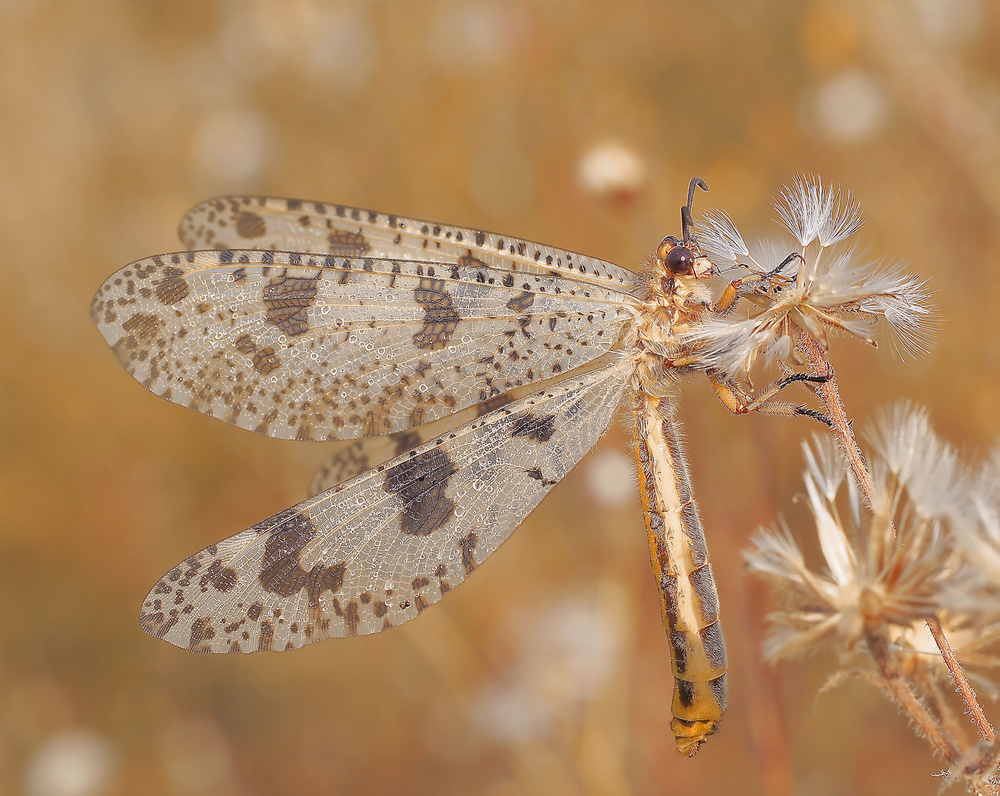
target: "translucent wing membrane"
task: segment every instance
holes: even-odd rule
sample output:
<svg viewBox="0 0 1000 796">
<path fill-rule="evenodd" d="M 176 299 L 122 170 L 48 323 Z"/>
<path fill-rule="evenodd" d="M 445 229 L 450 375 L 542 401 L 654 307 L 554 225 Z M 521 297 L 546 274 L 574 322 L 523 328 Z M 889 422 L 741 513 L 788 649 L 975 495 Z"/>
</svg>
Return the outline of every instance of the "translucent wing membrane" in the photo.
<svg viewBox="0 0 1000 796">
<path fill-rule="evenodd" d="M 576 368 L 606 353 L 617 340 L 636 300 L 617 291 L 565 278 L 468 264 L 219 249 L 163 255 L 133 263 L 111 276 L 96 294 L 90 313 L 123 366 L 150 390 L 174 402 L 256 432 L 279 438 L 304 440 L 347 439 L 398 432 Z"/>
<path fill-rule="evenodd" d="M 614 358 L 603 366 L 510 403 L 198 553 L 178 565 L 158 582 L 144 602 L 140 621 L 148 633 L 195 652 L 245 652 L 289 649 L 326 638 L 379 632 L 413 618 L 467 578 L 500 545 L 555 484 L 570 471 L 606 430 L 630 373 L 629 362 Z"/>
<path fill-rule="evenodd" d="M 386 436 L 361 438 L 347 442 L 333 443 L 335 450 L 317 470 L 310 485 L 310 494 L 315 495 L 404 453 L 415 447 L 529 394 L 539 387 L 532 386 L 511 391 L 421 426 Z"/>
<path fill-rule="evenodd" d="M 181 222 L 179 235 L 187 248 L 291 250 L 355 257 L 361 256 L 424 260 L 491 267 L 537 274 L 559 273 L 583 282 L 602 285 L 611 290 L 630 293 L 638 288 L 637 274 L 600 259 L 504 235 L 328 203 L 264 197 L 233 196 L 210 199 L 194 207 Z"/>
</svg>

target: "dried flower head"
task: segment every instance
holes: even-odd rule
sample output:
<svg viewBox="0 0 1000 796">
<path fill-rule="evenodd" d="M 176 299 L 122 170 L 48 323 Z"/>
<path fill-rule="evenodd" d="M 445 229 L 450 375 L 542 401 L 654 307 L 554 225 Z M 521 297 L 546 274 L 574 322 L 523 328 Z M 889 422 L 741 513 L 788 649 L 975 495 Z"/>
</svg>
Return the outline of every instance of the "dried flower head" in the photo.
<svg viewBox="0 0 1000 796">
<path fill-rule="evenodd" d="M 741 294 L 753 308 L 745 318 L 732 313 L 712 317 L 691 332 L 686 342 L 701 352 L 705 366 L 732 376 L 743 376 L 759 359 L 797 362 L 795 355 L 797 334 L 805 331 L 826 348 L 830 330 L 848 333 L 874 345 L 877 327 L 884 323 L 894 332 L 894 345 L 901 354 L 917 355 L 926 352 L 932 317 L 926 283 L 897 266 L 868 259 L 856 249 L 837 246 L 855 234 L 863 224 L 863 217 L 853 196 L 823 185 L 817 178 L 801 176 L 779 194 L 775 206 L 781 220 L 802 250 L 763 248 L 760 255 L 752 254 L 730 217 L 721 212 L 708 212 L 700 219 L 697 234 L 700 248 L 720 267 L 740 267 L 748 271 Z"/>
<path fill-rule="evenodd" d="M 834 640 L 849 651 L 876 632 L 899 651 L 918 652 L 915 642 L 926 619 L 937 616 L 949 629 L 996 628 L 990 617 L 1000 616 L 998 596 L 983 588 L 984 580 L 974 577 L 975 563 L 955 544 L 958 510 L 967 501 L 972 481 L 963 473 L 954 450 L 934 435 L 925 413 L 904 404 L 882 417 L 872 435 L 876 442 L 871 471 L 876 488 L 872 507 L 866 506 L 853 479 L 844 474 L 844 466 L 831 442 L 817 438 L 806 450 L 805 482 L 809 509 L 814 517 L 820 548 L 826 563 L 825 572 L 812 571 L 787 528 L 760 532 L 747 556 L 748 568 L 773 583 L 781 596 L 782 608 L 770 617 L 774 629 L 765 651 L 770 659 L 804 652 L 821 640 Z M 973 649 L 997 637 L 997 630 L 971 632 L 966 643 Z"/>
</svg>

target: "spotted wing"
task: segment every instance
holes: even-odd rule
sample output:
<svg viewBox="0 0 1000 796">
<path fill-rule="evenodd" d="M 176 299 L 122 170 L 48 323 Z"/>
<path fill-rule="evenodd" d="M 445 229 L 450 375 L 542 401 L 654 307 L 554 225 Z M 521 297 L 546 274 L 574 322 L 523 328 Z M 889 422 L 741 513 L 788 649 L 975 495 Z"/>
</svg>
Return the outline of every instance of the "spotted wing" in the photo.
<svg viewBox="0 0 1000 796">
<path fill-rule="evenodd" d="M 146 387 L 169 400 L 250 430 L 278 438 L 306 440 L 346 439 L 395 433 L 586 364 L 611 349 L 629 318 L 629 296 L 559 276 L 506 272 L 484 266 L 269 252 L 220 250 L 162 255 L 133 263 L 111 276 L 95 295 L 90 314 L 121 363 Z"/>
<path fill-rule="evenodd" d="M 354 257 L 368 256 L 483 265 L 499 269 L 531 273 L 558 273 L 615 291 L 630 293 L 638 289 L 636 273 L 599 259 L 537 243 L 488 232 L 327 203 L 265 197 L 231 196 L 210 199 L 191 209 L 180 224 L 179 234 L 186 248 L 248 249 L 303 251 Z"/>
<path fill-rule="evenodd" d="M 529 394 L 538 387 L 534 385 L 497 396 L 489 400 L 420 426 L 386 436 L 360 438 L 355 440 L 333 443 L 334 450 L 316 471 L 311 482 L 309 494 L 315 495 L 383 463 L 447 432 Z"/>
<path fill-rule="evenodd" d="M 309 499 L 188 558 L 160 580 L 145 599 L 140 619 L 147 633 L 196 652 L 243 652 L 290 649 L 327 638 L 379 632 L 411 619 L 464 581 L 507 537 L 558 481 L 562 479 L 605 431 L 627 383 L 628 362 L 616 359 L 577 378 L 569 378 L 496 410 L 315 497 Z"/>
</svg>

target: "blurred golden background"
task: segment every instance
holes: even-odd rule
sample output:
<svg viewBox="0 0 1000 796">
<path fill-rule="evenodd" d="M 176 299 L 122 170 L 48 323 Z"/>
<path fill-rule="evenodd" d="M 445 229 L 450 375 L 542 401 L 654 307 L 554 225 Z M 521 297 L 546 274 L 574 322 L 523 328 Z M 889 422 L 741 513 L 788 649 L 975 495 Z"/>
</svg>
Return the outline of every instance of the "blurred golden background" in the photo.
<svg viewBox="0 0 1000 796">
<path fill-rule="evenodd" d="M 0 267 L 3 273 L 0 368 L 0 792 L 33 796 L 328 793 L 509 794 L 857 794 L 937 792 L 940 766 L 872 687 L 857 681 L 817 695 L 836 663 L 822 656 L 772 668 L 758 662 L 769 595 L 743 576 L 740 551 L 755 527 L 796 510 L 801 440 L 814 430 L 808 421 L 729 417 L 700 379 L 685 385 L 682 409 L 730 647 L 730 711 L 720 731 L 693 761 L 676 754 L 669 729 L 671 671 L 621 422 L 470 584 L 419 620 L 382 636 L 321 644 L 287 655 L 196 657 L 145 636 L 136 621 L 141 598 L 160 575 L 183 557 L 302 499 L 325 445 L 266 440 L 156 399 L 124 373 L 87 317 L 92 293 L 111 272 L 139 257 L 178 248 L 174 225 L 193 203 L 218 193 L 250 192 L 326 200 L 508 232 L 638 267 L 663 236 L 675 232 L 689 177 L 701 176 L 711 187 L 698 206 L 726 208 L 749 238 L 776 232 L 769 198 L 798 172 L 815 172 L 854 191 L 869 219 L 863 235 L 876 255 L 902 260 L 930 281 L 942 319 L 934 351 L 912 364 L 846 339 L 835 342 L 832 357 L 849 411 L 860 424 L 879 406 L 905 396 L 928 405 L 943 436 L 966 447 L 990 446 L 998 431 L 1000 232 L 1000 6 L 987 0 L 889 0 L 832 2 L 630 0 L 585 3 L 566 0 L 171 0 L 0 0 Z"/>
</svg>

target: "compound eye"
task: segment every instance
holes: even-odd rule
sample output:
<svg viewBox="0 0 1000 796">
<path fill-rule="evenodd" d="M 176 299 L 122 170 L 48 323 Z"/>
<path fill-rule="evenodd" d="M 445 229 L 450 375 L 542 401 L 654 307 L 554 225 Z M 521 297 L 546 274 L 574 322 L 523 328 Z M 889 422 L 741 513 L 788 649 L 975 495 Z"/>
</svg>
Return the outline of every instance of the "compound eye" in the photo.
<svg viewBox="0 0 1000 796">
<path fill-rule="evenodd" d="M 676 238 L 672 236 L 668 236 L 663 239 L 657 248 L 656 253 L 656 257 L 660 260 L 665 260 L 668 255 L 672 250 L 681 245 L 681 242 Z"/>
<path fill-rule="evenodd" d="M 687 248 L 683 246 L 677 246 L 668 252 L 663 259 L 664 265 L 671 274 L 676 275 L 688 274 L 692 272 L 695 255 Z"/>
</svg>

